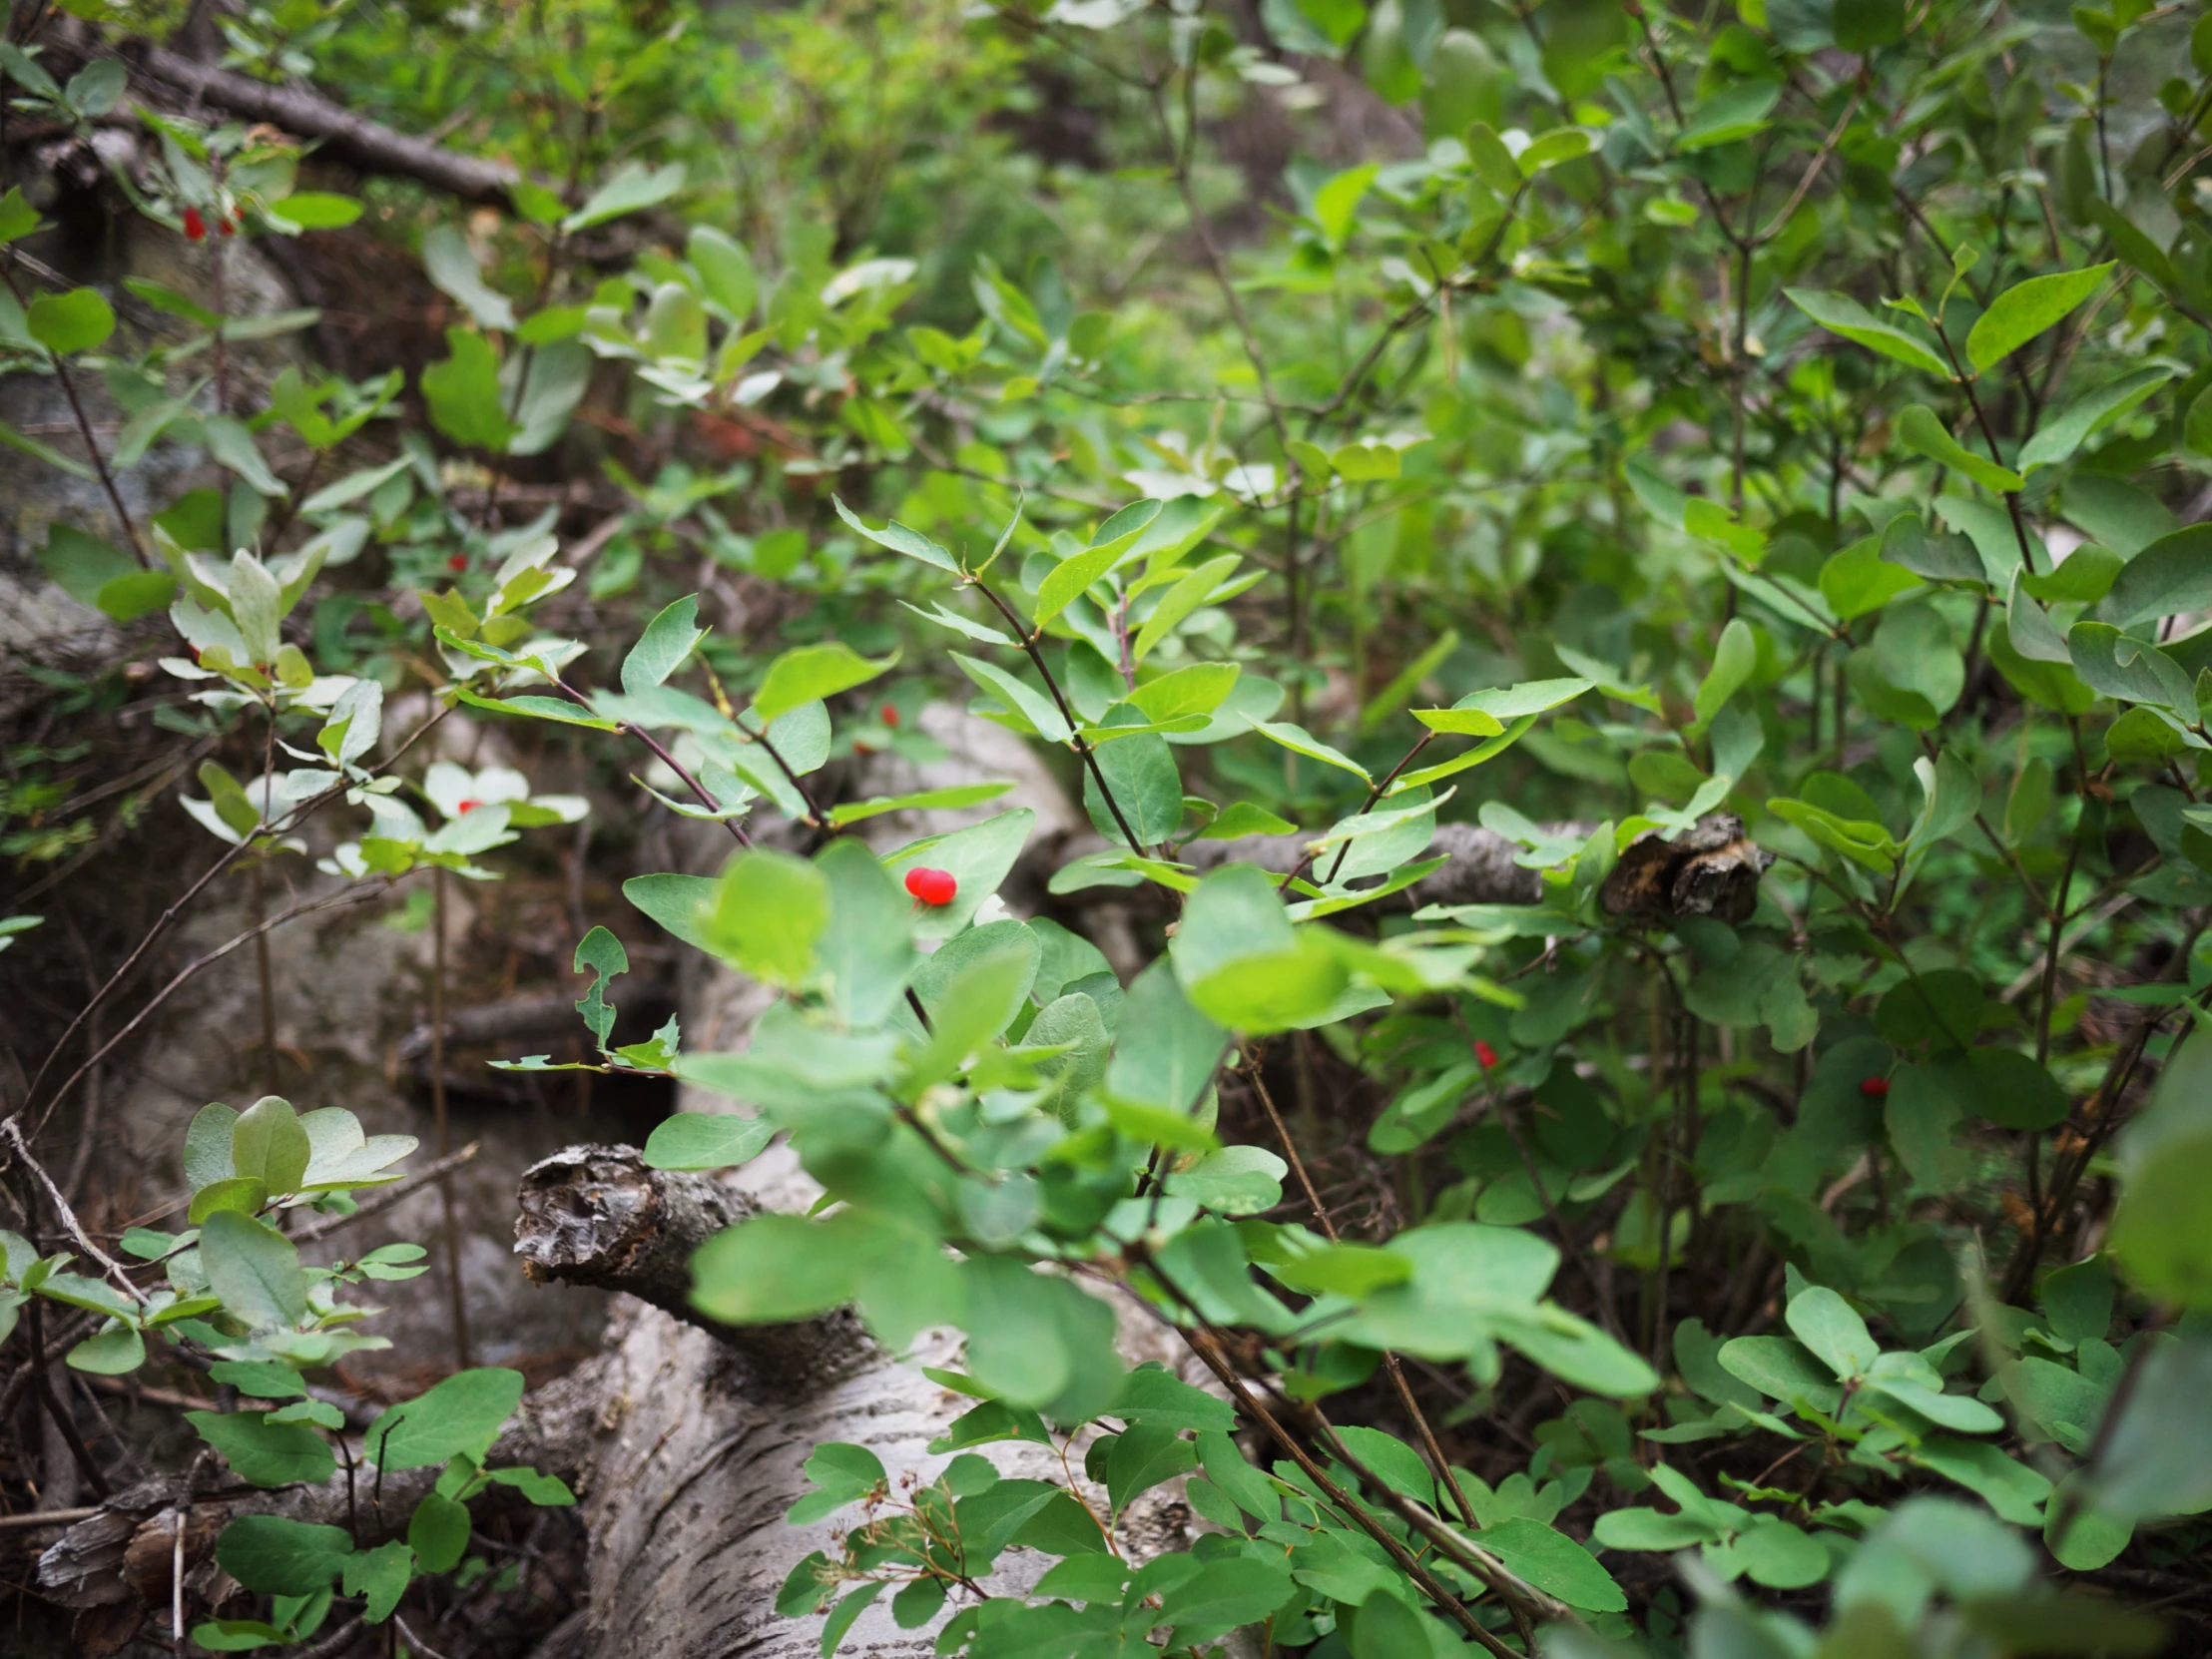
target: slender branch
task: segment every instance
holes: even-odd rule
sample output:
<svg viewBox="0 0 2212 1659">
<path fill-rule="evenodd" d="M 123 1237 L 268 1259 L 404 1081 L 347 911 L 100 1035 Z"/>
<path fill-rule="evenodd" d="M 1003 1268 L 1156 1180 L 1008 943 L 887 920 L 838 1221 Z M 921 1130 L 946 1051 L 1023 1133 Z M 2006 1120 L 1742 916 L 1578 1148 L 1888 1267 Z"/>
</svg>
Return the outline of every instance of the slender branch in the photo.
<svg viewBox="0 0 2212 1659">
<path fill-rule="evenodd" d="M 394 1207 L 420 1189 L 472 1160 L 478 1153 L 481 1143 L 473 1141 L 400 1182 L 376 1192 L 374 1196 L 361 1202 L 350 1212 L 322 1217 L 288 1234 L 295 1245 L 319 1240 L 355 1223 Z"/>
<path fill-rule="evenodd" d="M 1014 631 L 1017 641 L 1040 675 L 1061 716 L 1070 729 L 1070 743 L 1090 773 L 1103 801 L 1132 851 L 1143 853 L 1147 848 L 1131 828 L 1096 761 L 1094 749 L 1080 734 L 1078 719 L 1046 663 L 1032 633 L 1005 601 L 979 577 L 963 573 L 963 579 L 977 590 L 993 605 Z"/>
<path fill-rule="evenodd" d="M 447 1164 L 451 1154 L 444 1060 L 447 967 L 446 938 L 447 924 L 446 871 L 442 864 L 433 869 L 433 949 L 430 1060 L 434 1123 L 440 1164 Z M 449 1172 L 441 1170 L 438 1180 L 450 1315 L 458 1371 L 470 1369 L 470 1341 L 461 1271 L 459 1233 Z"/>
<path fill-rule="evenodd" d="M 1276 1418 L 1252 1392 L 1221 1352 L 1218 1338 L 1209 1326 L 1190 1336 L 1190 1346 L 1224 1384 L 1242 1409 L 1267 1431 L 1325 1496 L 1374 1539 L 1437 1606 L 1450 1615 L 1468 1635 L 1498 1659 L 1521 1659 L 1473 1616 L 1463 1603 L 1413 1556 L 1409 1550 L 1334 1480 L 1305 1447 Z"/>
<path fill-rule="evenodd" d="M 20 1112 L 0 1120 L 0 1139 L 5 1139 L 12 1148 L 15 1156 L 44 1190 L 65 1230 L 85 1254 L 99 1263 L 114 1283 L 142 1307 L 148 1303 L 148 1296 L 131 1282 L 124 1268 L 91 1240 L 63 1194 L 31 1151 L 20 1127 Z"/>
<path fill-rule="evenodd" d="M 38 1086 L 81 1026 L 210 883 L 250 848 L 251 836 L 233 845 L 181 896 L 171 903 L 122 963 L 64 1029 L 34 1075 L 25 1094 L 26 1101 L 36 1097 Z M 277 835 L 300 824 L 315 811 L 351 786 L 340 784 L 299 805 L 282 822 L 267 827 L 257 833 Z M 371 777 L 385 772 L 451 712 L 442 706 L 409 736 L 390 757 L 371 770 Z M 69 1087 L 65 1084 L 43 1107 L 31 1133 L 36 1136 Z"/>
<path fill-rule="evenodd" d="M 1793 193 L 1765 228 L 1752 239 L 1756 245 L 1764 245 L 1778 235 L 1786 226 L 1823 170 L 1856 113 L 1866 91 L 1867 77 L 1863 62 L 1860 79 L 1842 116 L 1826 137 Z"/>
<path fill-rule="evenodd" d="M 1952 367 L 1994 464 L 2003 468 L 2004 463 L 1996 435 L 1975 391 L 1973 379 L 1967 374 L 1938 317 L 1936 321 L 1935 331 Z M 2030 574 L 2038 574 L 2017 491 L 2000 491 L 2010 518 L 2023 564 Z"/>
<path fill-rule="evenodd" d="M 52 354 L 53 365 L 95 469 L 131 551 L 142 566 L 152 569 L 153 562 L 123 501 L 115 478 L 101 449 L 91 422 L 64 356 L 58 352 Z M 15 279 L 12 267 L 0 269 L 0 277 L 19 306 L 28 310 L 28 303 Z"/>
<path fill-rule="evenodd" d="M 667 766 L 711 813 L 719 815 L 725 810 L 718 798 L 709 791 L 650 733 L 630 722 L 619 722 L 618 732 L 639 742 Z M 558 692 L 573 703 L 588 710 L 592 707 L 588 697 L 556 676 L 552 682 Z M 734 818 L 717 819 L 743 846 L 752 847 L 752 839 Z"/>
<path fill-rule="evenodd" d="M 30 1345 L 31 1383 L 47 1413 L 61 1434 L 74 1461 L 97 1495 L 105 1501 L 111 1494 L 111 1488 L 93 1457 L 74 1418 L 54 1392 L 49 1372 L 49 1361 L 43 1338 L 43 1309 L 39 1300 L 34 1298 L 26 1312 L 26 1324 Z"/>
<path fill-rule="evenodd" d="M 350 888 L 326 898 L 299 903 L 188 963 L 168 983 L 61 1085 L 40 1115 L 39 1128 L 55 1106 L 96 1065 L 110 1053 L 173 994 L 198 973 L 268 931 L 300 916 L 327 909 L 364 902 L 390 887 L 389 880 L 377 882 L 370 888 Z"/>
<path fill-rule="evenodd" d="M 1431 729 L 1421 737 L 1384 777 L 1374 785 L 1365 803 L 1355 817 L 1361 817 L 1372 811 L 1391 785 L 1412 761 L 1420 755 L 1437 734 Z M 1349 838 L 1340 844 L 1335 858 L 1321 884 L 1325 887 L 1334 882 L 1349 852 L 1351 842 Z"/>
<path fill-rule="evenodd" d="M 1448 1491 L 1462 1520 L 1469 1525 L 1480 1525 L 1428 1420 L 1411 1391 L 1395 1353 L 1383 1351 L 1382 1360 L 1400 1403 L 1420 1437 L 1439 1480 Z M 1335 1221 L 1311 1177 L 1288 1126 L 1267 1088 L 1256 1056 L 1247 1054 L 1245 1069 L 1319 1225 L 1332 1244 L 1341 1240 Z"/>
</svg>

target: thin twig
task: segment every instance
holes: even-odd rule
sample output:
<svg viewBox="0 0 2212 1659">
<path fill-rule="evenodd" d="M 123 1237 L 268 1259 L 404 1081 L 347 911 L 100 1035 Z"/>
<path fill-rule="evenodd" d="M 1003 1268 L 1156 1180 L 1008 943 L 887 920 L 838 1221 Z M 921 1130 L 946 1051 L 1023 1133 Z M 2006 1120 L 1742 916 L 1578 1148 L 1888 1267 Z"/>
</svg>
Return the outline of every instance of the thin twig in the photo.
<svg viewBox="0 0 2212 1659">
<path fill-rule="evenodd" d="M 12 1146 L 15 1156 L 43 1188 L 65 1230 L 86 1254 L 99 1263 L 116 1284 L 141 1306 L 148 1304 L 148 1296 L 129 1280 L 126 1270 L 92 1241 L 61 1191 L 30 1150 L 19 1125 L 20 1112 L 0 1121 L 0 1136 Z"/>
<path fill-rule="evenodd" d="M 1439 1480 L 1448 1491 L 1462 1520 L 1472 1527 L 1480 1524 L 1428 1419 L 1411 1390 L 1395 1354 L 1384 1350 L 1382 1361 L 1400 1403 L 1422 1441 Z M 1319 1225 L 1332 1244 L 1340 1241 L 1340 1234 L 1307 1169 L 1289 1127 L 1267 1089 L 1256 1057 L 1247 1053 L 1245 1069 Z"/>
<path fill-rule="evenodd" d="M 377 1192 L 375 1196 L 362 1202 L 352 1212 L 323 1217 L 289 1234 L 295 1245 L 313 1242 L 395 1206 L 423 1187 L 442 1178 L 474 1158 L 480 1149 L 481 1142 L 472 1141 L 458 1150 L 417 1172 L 403 1181 Z"/>
<path fill-rule="evenodd" d="M 94 427 L 80 397 L 74 378 L 62 353 L 56 351 L 52 356 L 53 365 L 91 459 L 131 552 L 144 568 L 155 568 L 122 498 L 117 483 L 97 440 Z M 0 268 L 0 277 L 19 306 L 28 309 L 28 303 L 15 280 L 12 268 Z"/>
</svg>

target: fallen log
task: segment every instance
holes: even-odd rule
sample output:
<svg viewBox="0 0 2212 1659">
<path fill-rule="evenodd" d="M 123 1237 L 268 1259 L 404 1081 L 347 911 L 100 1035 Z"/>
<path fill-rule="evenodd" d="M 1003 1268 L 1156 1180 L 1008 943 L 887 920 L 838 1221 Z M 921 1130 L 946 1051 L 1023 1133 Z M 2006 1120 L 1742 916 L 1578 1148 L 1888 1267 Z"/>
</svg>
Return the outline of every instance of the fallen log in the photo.
<svg viewBox="0 0 2212 1659">
<path fill-rule="evenodd" d="M 127 58 L 138 78 L 249 121 L 268 123 L 297 137 L 319 140 L 322 153 L 362 172 L 410 178 L 472 204 L 513 209 L 512 188 L 522 176 L 512 163 L 462 155 L 380 124 L 308 90 L 266 82 L 198 61 L 162 47 L 149 45 L 134 49 Z"/>
</svg>

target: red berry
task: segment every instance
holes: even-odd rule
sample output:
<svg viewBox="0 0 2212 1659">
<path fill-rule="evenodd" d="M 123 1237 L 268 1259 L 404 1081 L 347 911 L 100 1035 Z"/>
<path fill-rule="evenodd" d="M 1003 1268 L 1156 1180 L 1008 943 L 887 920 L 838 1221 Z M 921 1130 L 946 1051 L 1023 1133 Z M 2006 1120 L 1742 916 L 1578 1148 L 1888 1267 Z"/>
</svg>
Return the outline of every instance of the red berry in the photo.
<svg viewBox="0 0 2212 1659">
<path fill-rule="evenodd" d="M 1480 1064 L 1485 1070 L 1495 1066 L 1498 1062 L 1498 1055 L 1492 1046 L 1486 1040 L 1476 1039 L 1473 1046 L 1475 1056 Z"/>
<path fill-rule="evenodd" d="M 880 715 L 882 724 L 890 728 L 896 728 L 900 723 L 899 713 L 894 704 L 886 703 L 881 706 Z"/>
<path fill-rule="evenodd" d="M 948 871 L 929 867 L 916 867 L 909 870 L 904 877 L 904 886 L 911 895 L 925 905 L 942 906 L 952 902 L 958 890 L 956 878 Z"/>
<path fill-rule="evenodd" d="M 465 571 L 468 565 L 468 560 L 466 554 L 456 553 L 448 557 L 447 566 L 449 570 L 457 573 Z"/>
<path fill-rule="evenodd" d="M 187 207 L 182 215 L 184 232 L 190 241 L 197 242 L 204 239 L 207 233 L 207 227 L 203 216 L 197 208 Z"/>
<path fill-rule="evenodd" d="M 456 805 L 456 817 L 465 816 L 482 805 L 481 801 L 472 798 L 459 801 Z"/>
<path fill-rule="evenodd" d="M 1890 1093 L 1891 1087 L 1889 1079 L 1881 1077 L 1871 1077 L 1861 1081 L 1860 1091 L 1864 1096 L 1872 1098 L 1884 1098 Z"/>
</svg>

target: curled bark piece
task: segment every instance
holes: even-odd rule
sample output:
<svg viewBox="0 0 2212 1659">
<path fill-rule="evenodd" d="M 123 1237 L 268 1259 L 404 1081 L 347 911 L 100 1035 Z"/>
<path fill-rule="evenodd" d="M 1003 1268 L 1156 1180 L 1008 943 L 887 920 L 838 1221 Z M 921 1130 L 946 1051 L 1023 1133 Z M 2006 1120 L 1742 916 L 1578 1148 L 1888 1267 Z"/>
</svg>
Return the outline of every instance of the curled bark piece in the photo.
<svg viewBox="0 0 2212 1659">
<path fill-rule="evenodd" d="M 701 1315 L 691 1304 L 690 1257 L 711 1236 L 761 1212 L 749 1198 L 706 1175 L 650 1168 L 636 1148 L 578 1144 L 526 1169 L 519 1185 L 515 1251 L 533 1283 L 564 1282 L 628 1294 L 712 1333 L 744 1362 L 747 1385 L 756 1393 L 789 1395 L 832 1382 L 878 1358 L 855 1316 L 843 1310 L 793 1324 L 731 1328 Z"/>
<path fill-rule="evenodd" d="M 1624 850 L 1600 893 L 1607 912 L 1637 918 L 1663 920 L 1695 916 L 1713 916 L 1732 923 L 1747 920 L 1756 906 L 1759 880 L 1776 855 L 1745 836 L 1741 819 L 1729 814 L 1712 814 L 1670 843 L 1656 830 L 1644 832 Z"/>
<path fill-rule="evenodd" d="M 310 92 L 268 83 L 202 63 L 160 47 L 148 47 L 134 55 L 141 78 L 184 92 L 243 119 L 269 123 L 296 136 L 321 140 L 323 153 L 363 172 L 412 178 L 470 203 L 512 208 L 511 187 L 519 181 L 519 171 L 509 163 L 459 155 L 411 135 L 402 134 Z"/>
</svg>

